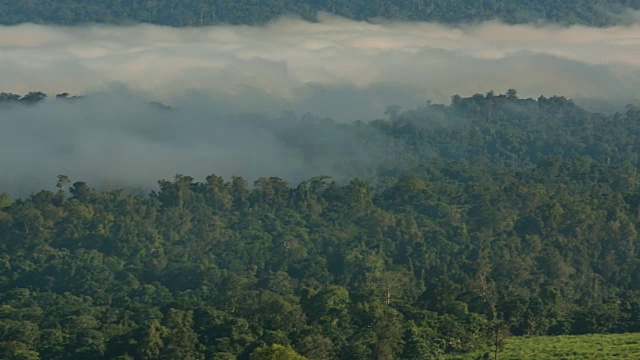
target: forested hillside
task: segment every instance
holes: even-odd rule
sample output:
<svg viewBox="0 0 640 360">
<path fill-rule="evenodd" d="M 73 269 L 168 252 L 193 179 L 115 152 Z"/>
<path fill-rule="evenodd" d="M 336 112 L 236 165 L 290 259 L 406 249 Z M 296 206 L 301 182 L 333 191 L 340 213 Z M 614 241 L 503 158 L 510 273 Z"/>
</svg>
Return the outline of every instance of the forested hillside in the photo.
<svg viewBox="0 0 640 360">
<path fill-rule="evenodd" d="M 577 0 L 565 1 L 543 0 L 521 1 L 500 0 L 492 1 L 468 0 L 396 0 L 380 1 L 344 0 L 267 0 L 263 1 L 245 0 L 230 1 L 226 0 L 158 0 L 152 1 L 118 0 L 107 1 L 91 0 L 42 0 L 20 1 L 0 0 L 0 24 L 15 24 L 25 22 L 57 24 L 112 23 L 142 22 L 176 26 L 196 26 L 222 23 L 239 24 L 259 24 L 283 15 L 294 15 L 313 20 L 320 11 L 353 19 L 364 20 L 379 17 L 391 19 L 453 23 L 499 19 L 509 23 L 523 23 L 541 20 L 567 24 L 583 24 L 603 26 L 619 22 L 625 9 L 640 9 L 640 0 Z"/>
<path fill-rule="evenodd" d="M 537 164 L 542 157 L 557 156 L 568 158 L 582 157 L 591 161 L 613 164 L 627 163 L 634 164 L 639 163 L 640 107 L 631 104 L 612 115 L 590 112 L 578 106 L 571 100 L 560 96 L 532 98 L 520 98 L 516 90 L 510 89 L 503 95 L 492 91 L 463 98 L 455 94 L 448 105 L 428 103 L 413 109 L 404 110 L 397 106 L 389 106 L 385 112 L 385 119 L 366 122 L 340 123 L 327 118 L 319 118 L 309 114 L 299 116 L 290 112 L 275 118 L 264 116 L 231 116 L 225 121 L 261 128 L 302 154 L 311 164 L 325 152 L 335 151 L 331 137 L 350 133 L 350 147 L 341 149 L 342 153 L 334 160 L 349 159 L 359 150 L 372 153 L 380 167 L 378 175 L 386 175 L 385 169 L 397 172 L 431 158 L 496 165 L 502 167 L 523 167 Z M 35 105 L 47 99 L 47 95 L 37 90 L 26 94 L 0 93 L 0 110 L 14 106 Z M 84 98 L 63 93 L 55 96 L 55 101 L 75 101 Z M 155 102 L 149 105 L 160 109 L 172 110 L 163 104 Z M 346 166 L 358 166 L 358 164 L 342 164 L 343 171 Z"/>
<path fill-rule="evenodd" d="M 574 334 L 640 331 L 640 184 L 637 169 L 640 110 L 630 105 L 625 112 L 609 116 L 587 112 L 563 97 L 520 99 L 513 89 L 503 96 L 492 93 L 465 98 L 454 96 L 450 105 L 430 104 L 407 112 L 390 106 L 385 120 L 340 124 L 324 121 L 321 126 L 358 129 L 364 140 L 382 136 L 397 162 L 383 162 L 374 177 L 341 182 L 319 176 L 294 185 L 278 178 L 260 178 L 252 184 L 241 178 L 224 179 L 214 174 L 198 182 L 186 174 L 160 181 L 157 190 L 137 196 L 118 189 L 95 190 L 81 179 L 57 178 L 58 191 L 40 191 L 20 200 L 0 194 L 0 359 L 269 359 L 275 357 L 293 359 L 436 359 L 444 353 L 462 353 L 483 347 L 498 335 Z M 312 158 L 322 145 L 296 136 L 295 123 L 306 119 L 272 119 L 260 124 L 277 135 L 297 142 Z M 25 96 L 3 94 L 2 106 L 39 106 L 45 95 L 35 92 Z"/>
</svg>

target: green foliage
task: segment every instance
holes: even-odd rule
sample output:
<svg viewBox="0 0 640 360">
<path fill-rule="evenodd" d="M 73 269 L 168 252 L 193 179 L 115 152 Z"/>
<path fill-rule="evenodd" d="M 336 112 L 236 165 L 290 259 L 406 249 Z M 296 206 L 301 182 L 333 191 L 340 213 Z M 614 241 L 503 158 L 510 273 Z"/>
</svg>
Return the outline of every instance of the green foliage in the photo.
<svg viewBox="0 0 640 360">
<path fill-rule="evenodd" d="M 498 357 L 502 360 L 537 359 L 545 360 L 560 359 L 581 359 L 590 360 L 615 358 L 616 359 L 636 359 L 640 349 L 640 333 L 628 334 L 596 335 L 539 337 L 518 337 L 510 339 Z M 482 358 L 484 351 L 479 351 L 464 356 L 458 355 L 445 357 L 448 359 L 467 360 Z M 491 352 L 488 348 L 485 352 Z"/>
<path fill-rule="evenodd" d="M 41 191 L 19 200 L 0 195 L 0 357 L 14 359 L 243 359 L 252 358 L 367 359 L 433 359 L 479 351 L 476 357 L 491 351 L 497 341 L 500 358 L 505 358 L 532 335 L 640 332 L 640 246 L 637 229 L 640 224 L 640 178 L 636 168 L 640 123 L 635 108 L 612 116 L 590 113 L 563 98 L 520 99 L 514 91 L 453 99 L 452 105 L 433 105 L 394 114 L 393 119 L 353 125 L 326 123 L 346 131 L 355 126 L 365 134 L 384 134 L 389 141 L 379 147 L 381 152 L 401 150 L 414 164 L 408 171 L 386 168 L 370 181 L 356 178 L 342 184 L 322 176 L 293 186 L 279 178 L 261 178 L 252 186 L 239 176 L 226 180 L 213 174 L 201 182 L 184 175 L 159 182 L 159 189 L 147 195 L 126 195 L 122 190 L 96 190 L 87 184 L 59 176 L 57 192 Z"/>
<path fill-rule="evenodd" d="M 404 1 L 397 0 L 381 1 L 339 0 L 273 0 L 256 2 L 248 0 L 231 1 L 223 0 L 182 0 L 179 6 L 172 0 L 136 1 L 115 0 L 111 1 L 83 0 L 33 0 L 14 2 L 0 2 L 0 24 L 13 24 L 24 22 L 65 24 L 145 22 L 176 26 L 195 26 L 221 23 L 242 24 L 263 23 L 281 15 L 295 15 L 308 19 L 315 19 L 317 12 L 322 11 L 354 19 L 386 18 L 451 23 L 499 19 L 512 23 L 532 22 L 538 20 L 544 20 L 572 24 L 578 23 L 602 26 L 616 22 L 624 8 L 639 9 L 640 3 L 636 0 L 616 0 L 604 1 L 578 0 L 569 1 L 535 0 L 524 2 L 517 2 L 506 0 L 482 1 L 422 0 Z"/>
<path fill-rule="evenodd" d="M 302 356 L 297 353 L 289 346 L 285 346 L 277 344 L 274 344 L 269 346 L 265 345 L 255 349 L 249 356 L 249 360 L 305 360 L 306 358 Z"/>
</svg>

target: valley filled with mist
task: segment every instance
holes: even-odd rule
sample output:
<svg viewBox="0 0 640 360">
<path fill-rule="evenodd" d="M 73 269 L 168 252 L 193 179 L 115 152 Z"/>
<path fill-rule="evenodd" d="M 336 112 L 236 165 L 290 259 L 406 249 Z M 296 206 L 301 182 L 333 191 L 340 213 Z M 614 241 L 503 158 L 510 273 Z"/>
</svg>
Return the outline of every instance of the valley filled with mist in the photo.
<svg viewBox="0 0 640 360">
<path fill-rule="evenodd" d="M 511 336 L 560 335 L 640 332 L 640 98 L 640 26 L 634 1 L 571 2 L 571 8 L 540 0 L 519 6 L 497 0 L 483 7 L 472 1 L 433 2 L 283 2 L 272 6 L 215 1 L 155 2 L 124 4 L 35 1 L 0 7 L 0 111 L 0 359 L 437 359 L 481 351 L 496 357 Z"/>
<path fill-rule="evenodd" d="M 2 134 L 0 166 L 13 170 L 1 180 L 4 186 L 22 194 L 52 186 L 52 180 L 61 173 L 101 186 L 106 182 L 122 186 L 151 188 L 159 178 L 170 178 L 177 173 L 190 174 L 201 180 L 211 171 L 227 177 L 239 174 L 254 180 L 262 176 L 276 176 L 296 182 L 317 174 L 343 178 L 372 177 L 371 167 L 395 153 L 381 154 L 376 151 L 389 145 L 383 134 L 372 134 L 366 148 L 353 149 L 353 131 L 327 125 L 313 141 L 322 142 L 321 159 L 310 163 L 307 156 L 259 126 L 228 127 L 236 119 L 310 119 L 284 131 L 304 131 L 309 139 L 323 118 L 351 128 L 354 121 L 368 122 L 388 118 L 387 110 L 421 109 L 430 104 L 449 104 L 453 95 L 468 96 L 517 89 L 519 98 L 565 96 L 586 110 L 610 115 L 626 112 L 626 105 L 635 103 L 640 92 L 640 36 L 640 24 L 618 25 L 604 28 L 549 25 L 510 25 L 494 22 L 454 27 L 429 23 L 359 22 L 324 14 L 314 23 L 284 17 L 263 27 L 229 26 L 174 28 L 151 25 L 59 27 L 27 24 L 0 27 L 0 74 L 4 93 L 22 96 L 34 91 L 50 95 L 35 107 L 14 107 L 1 113 L 11 125 Z M 73 103 L 55 101 L 55 95 L 63 92 L 87 97 Z M 358 165 L 338 171 L 334 164 L 356 156 Z M 144 104 L 159 101 L 175 110 L 167 113 Z"/>
</svg>

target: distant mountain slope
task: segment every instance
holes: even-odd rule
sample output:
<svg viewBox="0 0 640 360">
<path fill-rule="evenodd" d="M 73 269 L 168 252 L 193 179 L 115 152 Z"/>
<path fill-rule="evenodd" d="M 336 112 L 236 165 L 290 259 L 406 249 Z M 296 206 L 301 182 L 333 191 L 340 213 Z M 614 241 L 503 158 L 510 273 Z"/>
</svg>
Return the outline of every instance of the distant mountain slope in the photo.
<svg viewBox="0 0 640 360">
<path fill-rule="evenodd" d="M 254 24 L 263 23 L 279 16 L 289 14 L 313 20 L 318 12 L 323 11 L 358 20 L 380 17 L 386 18 L 453 23 L 498 19 L 511 23 L 522 23 L 542 20 L 567 24 L 585 24 L 597 26 L 605 26 L 623 21 L 625 9 L 640 9 L 640 0 L 575 0 L 565 1 L 543 0 L 520 1 L 500 0 L 377 0 L 370 1 L 356 0 L 186 0 L 179 1 L 169 0 L 113 0 L 109 1 L 87 0 L 38 0 L 20 1 L 0 0 L 0 24 L 11 25 L 26 22 L 71 25 L 90 22 L 105 23 L 119 23 L 142 22 L 174 26 L 196 26 L 222 23 L 241 24 Z"/>
</svg>

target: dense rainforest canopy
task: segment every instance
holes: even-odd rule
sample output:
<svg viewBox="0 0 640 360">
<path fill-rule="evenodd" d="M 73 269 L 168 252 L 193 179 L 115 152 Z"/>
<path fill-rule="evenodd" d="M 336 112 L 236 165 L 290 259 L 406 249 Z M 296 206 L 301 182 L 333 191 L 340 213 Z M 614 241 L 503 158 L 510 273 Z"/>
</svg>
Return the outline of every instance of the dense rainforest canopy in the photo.
<svg viewBox="0 0 640 360">
<path fill-rule="evenodd" d="M 429 104 L 406 112 L 391 107 L 385 120 L 339 124 L 328 122 L 324 126 L 359 129 L 363 137 L 384 136 L 400 165 L 384 164 L 372 179 L 354 179 L 344 183 L 320 176 L 295 185 L 278 178 L 260 178 L 252 184 L 242 178 L 225 179 L 213 174 L 200 182 L 186 175 L 159 181 L 159 188 L 147 194 L 130 194 L 118 189 L 95 190 L 80 179 L 57 178 L 58 191 L 41 190 L 19 200 L 0 194 L 0 358 L 21 359 L 438 359 L 445 353 L 459 353 L 484 347 L 499 335 L 571 334 L 640 331 L 640 175 L 637 170 L 640 109 L 632 106 L 611 116 L 588 112 L 563 97 L 520 99 L 513 90 L 501 95 L 454 96 L 450 105 Z M 46 97 L 36 91 L 25 96 L 2 94 L 0 106 L 35 106 Z M 315 143 L 302 141 L 301 149 L 313 150 Z"/>
<path fill-rule="evenodd" d="M 22 1 L 0 0 L 0 24 L 10 25 L 26 22 L 69 25 L 87 23 L 122 23 L 141 22 L 175 26 L 197 26 L 223 23 L 236 24 L 260 24 L 283 15 L 293 15 L 314 21 L 319 11 L 359 20 L 380 18 L 453 23 L 499 19 L 509 23 L 522 23 L 541 20 L 566 24 L 580 24 L 603 26 L 621 22 L 625 9 L 640 9 L 640 0 L 539 0 L 523 1 L 501 0 L 388 0 L 384 1 L 358 0 L 156 0 L 149 1 L 133 0 L 36 0 Z"/>
</svg>

